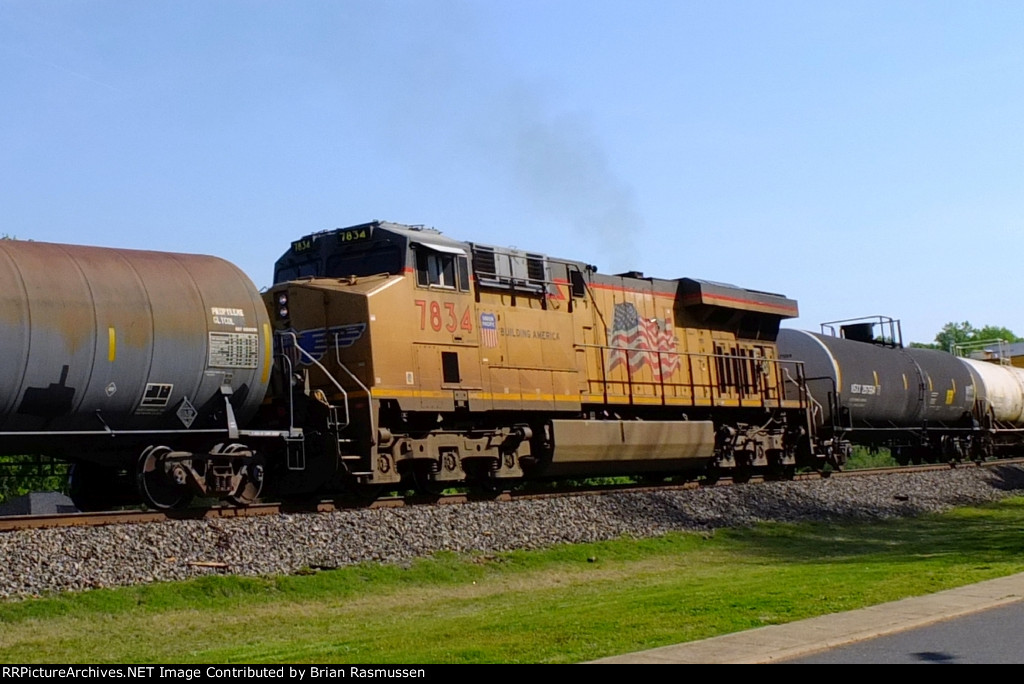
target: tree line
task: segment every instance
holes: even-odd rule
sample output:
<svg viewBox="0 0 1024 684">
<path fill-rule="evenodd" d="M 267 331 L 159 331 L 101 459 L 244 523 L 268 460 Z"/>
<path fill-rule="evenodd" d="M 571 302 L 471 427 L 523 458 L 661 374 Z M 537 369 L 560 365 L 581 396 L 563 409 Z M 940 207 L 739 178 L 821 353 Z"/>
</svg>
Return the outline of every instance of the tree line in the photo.
<svg viewBox="0 0 1024 684">
<path fill-rule="evenodd" d="M 948 322 L 936 335 L 933 343 L 911 343 L 910 347 L 936 349 L 952 353 L 957 347 L 966 348 L 979 348 L 986 344 L 1001 341 L 1008 343 L 1024 342 L 1024 338 L 1019 337 L 1006 327 L 988 325 L 978 328 L 973 326 L 968 322 Z"/>
</svg>

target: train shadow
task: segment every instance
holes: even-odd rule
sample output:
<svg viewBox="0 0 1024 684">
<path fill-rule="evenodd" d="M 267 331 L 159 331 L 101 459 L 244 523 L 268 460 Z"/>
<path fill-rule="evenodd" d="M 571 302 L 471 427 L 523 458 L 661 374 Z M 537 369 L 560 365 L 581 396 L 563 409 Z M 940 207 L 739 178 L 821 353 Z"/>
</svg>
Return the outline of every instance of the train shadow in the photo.
<svg viewBox="0 0 1024 684">
<path fill-rule="evenodd" d="M 964 556 L 977 563 L 1018 561 L 1024 553 L 1024 535 L 1020 534 L 1024 513 L 1024 495 L 1024 469 L 1020 466 L 996 466 L 985 470 L 983 477 L 951 478 L 949 483 L 925 483 L 913 475 L 900 476 L 899 485 L 847 482 L 837 485 L 837 479 L 812 483 L 777 482 L 736 486 L 717 490 L 655 493 L 642 497 L 624 497 L 614 505 L 625 524 L 674 531 L 722 532 L 741 542 L 747 553 L 770 556 L 786 562 L 862 563 L 865 556 L 884 552 L 888 559 L 934 557 L 946 554 Z M 840 490 L 849 486 L 860 490 L 845 496 Z"/>
</svg>

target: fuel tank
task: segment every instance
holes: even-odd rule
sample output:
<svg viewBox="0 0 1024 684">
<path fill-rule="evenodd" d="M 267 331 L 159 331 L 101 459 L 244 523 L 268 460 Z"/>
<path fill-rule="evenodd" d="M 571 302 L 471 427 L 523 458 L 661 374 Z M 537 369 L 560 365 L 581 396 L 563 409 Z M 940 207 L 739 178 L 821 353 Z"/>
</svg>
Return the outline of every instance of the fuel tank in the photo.
<svg viewBox="0 0 1024 684">
<path fill-rule="evenodd" d="M 961 359 L 936 350 L 888 347 L 860 341 L 790 329 L 781 329 L 778 339 L 780 358 L 789 362 L 802 361 L 809 391 L 817 403 L 821 404 L 823 419 L 849 426 L 916 426 L 926 423 L 955 423 L 965 420 L 974 404 L 975 386 L 971 372 Z M 839 416 L 832 416 L 833 406 L 838 406 Z M 833 404 L 832 395 L 839 400 Z"/>
<path fill-rule="evenodd" d="M 9 434 L 0 444 L 21 444 L 11 433 L 124 430 L 188 430 L 225 425 L 225 396 L 229 395 L 236 418 L 241 425 L 253 415 L 266 393 L 271 361 L 269 320 L 259 292 L 243 272 L 228 261 L 208 256 L 93 247 L 0 239 L 0 344 L 5 360 L 0 366 L 0 431 Z"/>
</svg>

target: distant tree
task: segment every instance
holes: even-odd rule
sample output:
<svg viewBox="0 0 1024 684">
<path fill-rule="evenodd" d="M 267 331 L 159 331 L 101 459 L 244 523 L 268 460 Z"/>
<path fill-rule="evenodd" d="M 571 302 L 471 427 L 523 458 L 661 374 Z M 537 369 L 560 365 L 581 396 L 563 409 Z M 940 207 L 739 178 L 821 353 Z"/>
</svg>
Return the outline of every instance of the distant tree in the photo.
<svg viewBox="0 0 1024 684">
<path fill-rule="evenodd" d="M 960 323 L 952 322 L 945 324 L 940 332 L 935 335 L 934 342 L 930 344 L 920 343 L 911 343 L 911 347 L 939 349 L 945 351 L 952 351 L 954 346 L 975 343 L 980 343 L 999 340 L 1007 342 L 1020 342 L 1024 340 L 1005 327 L 989 325 L 977 328 L 965 321 Z"/>
<path fill-rule="evenodd" d="M 67 483 L 67 466 L 44 457 L 40 459 L 30 456 L 0 456 L 0 503 L 31 492 L 66 491 Z"/>
<path fill-rule="evenodd" d="M 977 331 L 974 339 L 978 341 L 991 340 L 1003 340 L 1011 343 L 1024 341 L 1024 340 L 1005 327 L 987 325 Z"/>
</svg>

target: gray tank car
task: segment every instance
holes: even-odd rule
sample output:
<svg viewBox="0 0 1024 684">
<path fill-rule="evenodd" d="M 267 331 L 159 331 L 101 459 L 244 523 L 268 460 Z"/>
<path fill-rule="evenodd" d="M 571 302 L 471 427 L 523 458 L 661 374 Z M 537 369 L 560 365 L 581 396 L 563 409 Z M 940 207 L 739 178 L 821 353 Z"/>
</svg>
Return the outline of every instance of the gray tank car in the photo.
<svg viewBox="0 0 1024 684">
<path fill-rule="evenodd" d="M 252 477 L 249 449 L 229 444 L 240 437 L 238 425 L 250 421 L 266 395 L 272 359 L 268 315 L 260 294 L 245 274 L 232 264 L 216 257 L 8 240 L 0 241 L 0 340 L 6 361 L 0 368 L 0 454 L 45 453 L 73 461 L 72 494 L 86 507 L 102 506 L 98 492 L 109 491 L 113 471 L 139 458 L 135 471 L 143 488 L 160 489 L 154 469 L 177 469 L 175 477 L 201 480 L 205 489 L 242 495 Z M 153 504 L 177 505 L 180 498 L 172 492 L 150 491 Z M 231 456 L 197 458 L 193 452 L 209 453 L 230 450 Z M 223 467 L 219 479 L 212 476 L 215 464 Z"/>
</svg>

